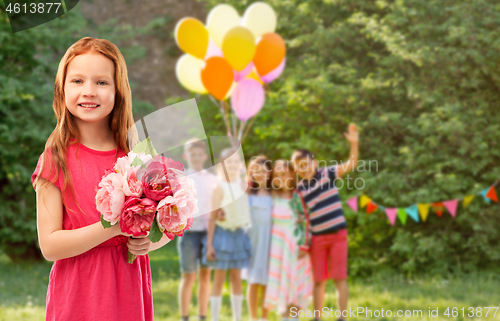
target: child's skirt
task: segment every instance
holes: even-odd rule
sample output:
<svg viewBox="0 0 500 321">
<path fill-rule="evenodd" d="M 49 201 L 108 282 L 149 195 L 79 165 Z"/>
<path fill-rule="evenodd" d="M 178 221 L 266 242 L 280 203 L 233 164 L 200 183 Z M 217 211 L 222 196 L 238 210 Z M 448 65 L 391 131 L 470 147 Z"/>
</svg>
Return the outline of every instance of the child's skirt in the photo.
<svg viewBox="0 0 500 321">
<path fill-rule="evenodd" d="M 225 270 L 230 269 L 241 269 L 247 267 L 251 254 L 251 249 L 250 240 L 243 229 L 239 228 L 233 231 L 216 225 L 213 238 L 213 243 L 212 245 L 216 253 L 217 259 L 215 260 L 208 260 L 206 256 L 207 250 L 207 238 L 204 239 L 203 244 L 203 264 L 215 269 Z"/>
</svg>

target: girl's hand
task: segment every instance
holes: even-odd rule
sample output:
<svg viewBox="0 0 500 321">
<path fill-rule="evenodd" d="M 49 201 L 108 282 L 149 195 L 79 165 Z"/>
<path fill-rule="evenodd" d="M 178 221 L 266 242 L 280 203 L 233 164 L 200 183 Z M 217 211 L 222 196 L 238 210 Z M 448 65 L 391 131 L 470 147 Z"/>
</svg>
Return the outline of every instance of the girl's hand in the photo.
<svg viewBox="0 0 500 321">
<path fill-rule="evenodd" d="M 352 144 L 354 143 L 358 143 L 359 139 L 359 133 L 357 128 L 355 124 L 351 123 L 348 128 L 348 133 L 344 133 L 344 135 L 348 141 Z"/>
<path fill-rule="evenodd" d="M 298 259 L 301 259 L 308 255 L 308 252 L 307 251 L 299 250 L 298 257 Z"/>
<path fill-rule="evenodd" d="M 213 261 L 217 259 L 216 253 L 213 247 L 212 246 L 208 246 L 207 249 L 207 253 L 206 255 L 208 260 Z"/>
<path fill-rule="evenodd" d="M 127 244 L 130 253 L 136 255 L 146 255 L 150 251 L 152 243 L 150 239 L 145 235 L 140 236 L 132 238 L 133 237 L 129 237 Z"/>
<path fill-rule="evenodd" d="M 225 213 L 223 209 L 218 209 L 217 212 L 217 220 L 220 221 L 225 221 Z"/>
</svg>

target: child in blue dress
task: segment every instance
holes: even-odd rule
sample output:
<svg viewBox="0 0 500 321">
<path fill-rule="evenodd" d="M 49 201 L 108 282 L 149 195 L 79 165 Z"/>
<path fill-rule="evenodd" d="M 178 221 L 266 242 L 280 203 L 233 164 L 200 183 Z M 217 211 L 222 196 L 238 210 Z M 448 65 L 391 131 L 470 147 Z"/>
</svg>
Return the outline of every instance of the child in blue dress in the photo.
<svg viewBox="0 0 500 321">
<path fill-rule="evenodd" d="M 273 200 L 270 193 L 271 188 L 270 183 L 270 178 L 272 170 L 271 161 L 264 156 L 260 155 L 252 159 L 248 167 L 249 195 L 250 210 L 252 227 L 248 230 L 247 234 L 250 240 L 252 252 L 248 268 L 243 270 L 243 277 L 247 280 L 248 284 L 247 299 L 251 320 L 256 320 L 259 306 L 261 309 L 261 319 L 266 320 L 268 316 L 268 310 L 264 308 L 263 304 L 266 294 L 266 288 L 268 280 L 268 270 L 272 223 L 272 212 Z"/>
<path fill-rule="evenodd" d="M 248 203 L 248 197 L 246 191 L 249 184 L 239 176 L 244 169 L 244 163 L 236 149 L 229 148 L 222 151 L 220 165 L 218 172 L 218 186 L 213 190 L 212 205 L 214 211 L 210 214 L 207 237 L 204 241 L 203 254 L 203 263 L 214 269 L 214 277 L 210 300 L 212 320 L 218 321 L 222 302 L 222 293 L 227 271 L 229 271 L 231 290 L 231 304 L 234 321 L 240 321 L 243 300 L 241 276 L 241 269 L 247 267 L 251 253 L 251 247 L 249 239 L 244 230 L 251 226 L 250 213 Z M 224 220 L 218 220 L 218 208 L 222 208 L 224 212 Z"/>
</svg>

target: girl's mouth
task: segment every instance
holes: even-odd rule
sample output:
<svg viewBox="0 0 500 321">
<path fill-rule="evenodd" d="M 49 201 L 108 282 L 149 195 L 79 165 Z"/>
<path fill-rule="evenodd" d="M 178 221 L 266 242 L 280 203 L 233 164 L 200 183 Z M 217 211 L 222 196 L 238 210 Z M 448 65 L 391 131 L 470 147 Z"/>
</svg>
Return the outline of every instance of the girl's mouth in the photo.
<svg viewBox="0 0 500 321">
<path fill-rule="evenodd" d="M 86 109 L 92 109 L 96 108 L 100 106 L 99 104 L 78 104 L 78 106 L 79 106 Z"/>
</svg>

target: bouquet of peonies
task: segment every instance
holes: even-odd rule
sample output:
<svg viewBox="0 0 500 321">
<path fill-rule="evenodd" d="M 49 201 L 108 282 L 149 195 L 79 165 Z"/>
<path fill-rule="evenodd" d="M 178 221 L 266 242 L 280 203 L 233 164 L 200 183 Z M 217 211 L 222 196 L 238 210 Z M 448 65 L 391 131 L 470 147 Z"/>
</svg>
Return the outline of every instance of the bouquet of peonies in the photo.
<svg viewBox="0 0 500 321">
<path fill-rule="evenodd" d="M 149 139 L 139 143 L 127 156 L 117 159 L 113 169 L 104 175 L 98 186 L 96 197 L 96 207 L 101 214 L 101 223 L 107 228 L 119 223 L 121 231 L 136 236 L 147 235 L 152 242 L 158 242 L 164 233 L 172 240 L 176 235 L 182 236 L 184 231 L 191 227 L 194 214 L 198 212 L 196 190 L 194 181 L 185 175 L 182 163 L 157 154 Z M 132 264 L 137 256 L 128 252 L 128 262 Z"/>
</svg>

